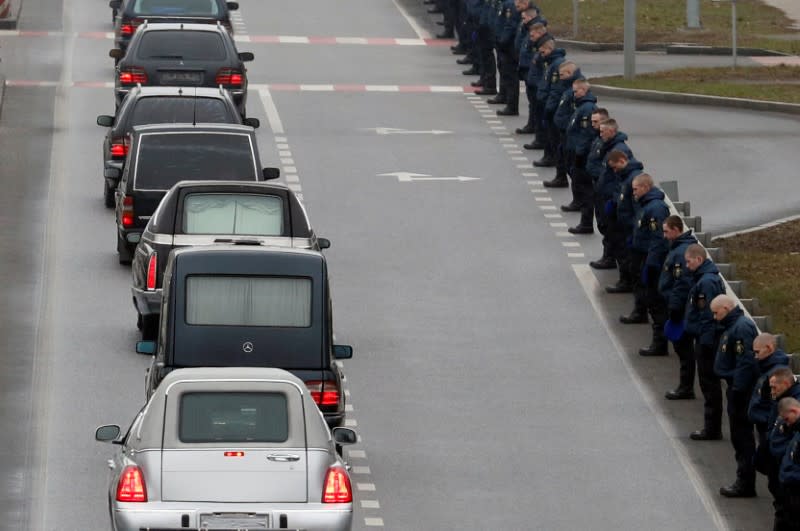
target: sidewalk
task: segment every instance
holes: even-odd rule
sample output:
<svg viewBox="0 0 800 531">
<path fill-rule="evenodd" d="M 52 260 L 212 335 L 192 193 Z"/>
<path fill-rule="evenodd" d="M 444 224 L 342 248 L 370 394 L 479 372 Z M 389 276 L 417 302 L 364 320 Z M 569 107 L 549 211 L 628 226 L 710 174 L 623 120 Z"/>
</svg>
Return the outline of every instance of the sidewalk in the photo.
<svg viewBox="0 0 800 531">
<path fill-rule="evenodd" d="M 793 20 L 795 29 L 800 29 L 800 1 L 796 0 L 762 0 L 767 4 L 784 11 L 787 17 Z"/>
</svg>

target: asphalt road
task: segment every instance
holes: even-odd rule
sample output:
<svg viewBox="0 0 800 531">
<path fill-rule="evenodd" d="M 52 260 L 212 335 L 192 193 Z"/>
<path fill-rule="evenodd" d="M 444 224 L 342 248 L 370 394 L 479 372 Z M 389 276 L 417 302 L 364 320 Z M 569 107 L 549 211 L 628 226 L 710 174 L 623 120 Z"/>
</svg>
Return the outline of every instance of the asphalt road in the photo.
<svg viewBox="0 0 800 531">
<path fill-rule="evenodd" d="M 452 92 L 432 93 L 426 86 L 457 87 L 465 83 L 446 47 L 379 44 L 308 44 L 241 42 L 240 48 L 257 54 L 249 73 L 253 85 L 284 85 L 250 93 L 248 112 L 262 121 L 259 137 L 263 160 L 282 165 L 288 183 L 300 190 L 318 233 L 329 238 L 337 339 L 355 345 L 355 358 L 345 364 L 354 424 L 364 440 L 351 455 L 358 500 L 355 529 L 383 526 L 390 529 L 764 529 L 769 507 L 764 487 L 758 500 L 727 502 L 714 493 L 733 476 L 730 444 L 688 445 L 686 435 L 700 420 L 699 403 L 668 404 L 659 398 L 677 376 L 675 359 L 642 360 L 630 353 L 647 340 L 645 329 L 614 324 L 629 301 L 597 294 L 607 276 L 591 274 L 585 264 L 598 253 L 598 238 L 567 238 L 556 206 L 569 200 L 563 191 L 545 192 L 539 183 L 553 172 L 533 170 L 516 137 L 506 134 L 523 120 L 497 121 L 478 98 Z M 64 0 L 63 9 L 41 0 L 25 0 L 20 29 L 53 31 L 52 35 L 0 35 L 4 73 L 9 80 L 0 121 L 0 212 L 5 230 L 0 236 L 2 371 L 3 414 L 0 420 L 0 529 L 67 530 L 107 528 L 105 460 L 112 449 L 92 441 L 94 426 L 108 422 L 128 423 L 142 403 L 145 359 L 132 351 L 137 335 L 129 296 L 130 272 L 115 261 L 113 215 L 102 206 L 99 114 L 112 112 L 112 90 L 96 84 L 111 81 L 110 41 L 95 34 L 109 30 L 107 5 L 92 0 Z M 658 176 L 679 179 L 682 199 L 690 199 L 707 224 L 721 229 L 769 219 L 797 206 L 789 191 L 796 154 L 797 118 L 711 109 L 606 101 L 631 136 L 633 149 Z M 241 37 L 283 35 L 417 39 L 392 1 L 305 2 L 243 0 Z M 587 73 L 616 72 L 622 61 L 610 54 L 575 54 Z M 473 177 L 477 180 L 402 180 L 395 172 L 412 172 L 418 177 Z M 447 134 L 377 134 L 380 127 L 419 131 L 442 130 Z M 643 54 L 642 68 L 664 68 L 665 58 Z"/>
</svg>

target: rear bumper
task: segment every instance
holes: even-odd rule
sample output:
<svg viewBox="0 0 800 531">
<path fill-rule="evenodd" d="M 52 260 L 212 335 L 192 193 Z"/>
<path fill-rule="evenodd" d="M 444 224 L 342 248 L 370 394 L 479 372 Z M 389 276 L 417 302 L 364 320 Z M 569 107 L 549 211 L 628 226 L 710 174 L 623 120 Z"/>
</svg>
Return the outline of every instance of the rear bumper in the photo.
<svg viewBox="0 0 800 531">
<path fill-rule="evenodd" d="M 284 518 L 288 529 L 302 529 L 306 531 L 350 531 L 352 523 L 352 504 L 342 504 L 330 505 L 318 503 L 304 504 L 299 509 L 297 504 L 226 504 L 163 502 L 149 502 L 144 504 L 118 503 L 113 507 L 114 528 L 118 531 L 165 530 L 185 531 L 198 529 L 200 524 L 200 515 L 212 513 L 252 513 L 269 515 L 269 525 L 266 529 L 279 529 L 281 522 Z M 188 527 L 183 527 L 182 522 L 188 518 Z M 143 505 L 147 507 L 136 507 Z"/>
<path fill-rule="evenodd" d="M 161 296 L 162 290 L 158 289 L 150 291 L 134 287 L 131 287 L 134 301 L 134 304 L 139 314 L 143 316 L 158 314 L 160 313 Z"/>
</svg>

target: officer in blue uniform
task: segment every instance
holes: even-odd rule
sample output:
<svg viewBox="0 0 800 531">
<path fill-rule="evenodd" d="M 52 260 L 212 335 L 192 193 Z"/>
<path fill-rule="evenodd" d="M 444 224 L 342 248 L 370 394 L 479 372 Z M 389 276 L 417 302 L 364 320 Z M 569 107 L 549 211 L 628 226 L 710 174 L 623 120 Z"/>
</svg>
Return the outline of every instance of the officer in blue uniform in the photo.
<svg viewBox="0 0 800 531">
<path fill-rule="evenodd" d="M 643 172 L 643 164 L 634 158 L 630 150 L 622 139 L 627 137 L 622 133 L 614 133 L 612 139 L 604 141 L 603 148 L 606 152 L 603 172 L 598 183 L 599 188 L 612 193 L 612 199 L 606 201 L 604 208 L 609 214 L 607 232 L 609 251 L 617 264 L 619 273 L 618 282 L 604 289 L 609 293 L 633 293 L 635 284 L 634 275 L 641 274 L 632 272 L 631 265 L 630 246 L 636 218 L 636 204 L 633 198 L 632 179 Z M 642 302 L 631 315 L 620 320 L 625 324 L 647 323 L 646 310 Z M 608 121 L 601 124 L 601 138 L 609 138 Z"/>
<path fill-rule="evenodd" d="M 669 244 L 669 250 L 659 277 L 658 290 L 666 304 L 669 321 L 677 325 L 683 322 L 689 292 L 691 275 L 686 267 L 685 252 L 689 245 L 699 243 L 691 231 L 685 228 L 682 218 L 677 215 L 671 215 L 665 219 L 663 226 L 664 235 Z M 695 364 L 693 347 L 691 336 L 679 331 L 674 338 L 670 338 L 680 363 L 679 374 L 679 385 L 674 389 L 666 392 L 665 397 L 670 400 L 691 399 L 695 398 L 694 388 L 695 370 Z"/>
<path fill-rule="evenodd" d="M 558 132 L 552 122 L 555 106 L 549 114 L 547 109 L 551 88 L 560 81 L 559 67 L 565 60 L 566 51 L 562 48 L 556 48 L 555 40 L 551 38 L 540 45 L 539 50 L 544 58 L 546 70 L 537 88 L 537 99 L 543 111 L 541 122 L 545 143 L 543 158 L 532 163 L 536 167 L 551 167 L 556 165 L 556 150 L 558 142 Z"/>
<path fill-rule="evenodd" d="M 521 12 L 526 6 L 526 2 L 522 0 L 504 0 L 501 8 L 502 12 L 499 16 L 497 24 L 496 45 L 500 70 L 500 78 L 501 92 L 504 96 L 505 107 L 497 111 L 498 116 L 517 116 L 519 104 L 519 76 L 518 72 L 519 56 L 515 48 L 515 39 L 522 22 Z"/>
<path fill-rule="evenodd" d="M 579 79 L 573 82 L 572 91 L 573 111 L 566 128 L 566 151 L 572 154 L 572 160 L 571 167 L 573 204 L 577 207 L 581 214 L 580 220 L 576 226 L 568 228 L 568 232 L 575 234 L 593 234 L 594 208 L 592 177 L 587 170 L 588 158 L 592 144 L 597 134 L 591 123 L 591 117 L 597 108 L 596 104 L 597 99 L 591 92 L 589 82 L 584 79 Z"/>
<path fill-rule="evenodd" d="M 721 439 L 722 403 L 721 379 L 714 373 L 714 366 L 717 342 L 717 326 L 710 308 L 710 303 L 717 296 L 726 292 L 724 283 L 717 267 L 707 256 L 706 251 L 700 244 L 692 244 L 687 247 L 685 254 L 686 267 L 692 274 L 691 283 L 685 315 L 685 333 L 692 337 L 697 368 L 698 381 L 704 397 L 704 427 L 690 434 L 690 439 L 700 441 Z"/>
<path fill-rule="evenodd" d="M 795 530 L 800 529 L 800 401 L 791 397 L 785 397 L 778 402 L 778 411 L 781 418 L 774 431 L 780 431 L 782 439 L 789 439 L 783 445 L 786 449 L 782 452 L 775 452 L 775 448 L 771 446 L 773 454 L 780 457 L 779 477 L 785 505 L 785 511 L 786 529 Z"/>
<path fill-rule="evenodd" d="M 550 93 L 545 108 L 546 116 L 552 116 L 550 125 L 552 125 L 554 150 L 556 161 L 556 175 L 553 180 L 543 182 L 544 187 L 564 187 L 568 185 L 567 178 L 572 156 L 566 149 L 566 128 L 573 111 L 574 94 L 571 85 L 578 79 L 583 79 L 583 75 L 575 63 L 571 61 L 565 61 L 558 67 L 559 78 L 557 83 L 551 85 Z M 568 205 L 562 206 L 563 211 L 571 212 L 579 210 L 573 202 Z M 560 119 L 558 115 L 559 109 L 562 109 Z"/>
<path fill-rule="evenodd" d="M 529 48 L 532 56 L 527 76 L 525 80 L 526 88 L 526 94 L 529 99 L 530 112 L 529 121 L 533 121 L 535 137 L 533 141 L 522 146 L 526 149 L 543 149 L 545 145 L 541 121 L 544 112 L 543 106 L 538 97 L 538 89 L 545 72 L 545 58 L 539 51 L 540 45 L 546 40 L 552 38 L 547 32 L 546 27 L 542 22 L 531 24 L 529 32 Z"/>
<path fill-rule="evenodd" d="M 478 58 L 478 68 L 469 70 L 464 72 L 466 74 L 480 74 L 481 88 L 475 91 L 475 94 L 482 95 L 497 95 L 496 64 L 493 49 L 493 42 L 494 40 L 492 24 L 494 9 L 494 0 L 483 0 L 478 21 L 478 25 L 476 45 Z"/>
<path fill-rule="evenodd" d="M 539 15 L 538 8 L 529 3 L 529 7 L 524 10 L 521 15 L 522 19 L 515 40 L 515 50 L 518 57 L 518 76 L 520 81 L 525 82 L 526 90 L 526 96 L 528 103 L 528 120 L 525 126 L 516 129 L 516 134 L 533 134 L 535 131 L 534 116 L 535 92 L 535 87 L 532 89 L 527 80 L 533 59 L 534 51 L 530 35 L 530 30 L 533 25 L 543 20 Z"/>
</svg>

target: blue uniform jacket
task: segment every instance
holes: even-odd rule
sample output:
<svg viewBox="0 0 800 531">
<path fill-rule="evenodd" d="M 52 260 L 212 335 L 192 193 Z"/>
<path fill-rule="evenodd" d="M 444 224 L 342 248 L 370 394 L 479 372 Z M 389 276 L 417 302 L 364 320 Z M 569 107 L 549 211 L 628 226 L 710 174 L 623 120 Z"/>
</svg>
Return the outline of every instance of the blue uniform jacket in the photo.
<svg viewBox="0 0 800 531">
<path fill-rule="evenodd" d="M 779 460 L 785 453 L 788 446 L 794 434 L 794 430 L 783 421 L 777 414 L 777 406 L 775 406 L 775 413 L 769 417 L 774 420 L 769 424 L 770 429 L 768 433 L 769 447 L 771 455 Z M 780 398 L 790 396 L 800 400 L 800 386 L 796 381 Z"/>
<path fill-rule="evenodd" d="M 794 487 L 800 486 L 800 433 L 796 428 L 792 430 L 794 434 L 783 457 L 780 465 L 779 480 L 782 485 L 790 485 Z M 795 426 L 800 422 L 798 421 Z"/>
<path fill-rule="evenodd" d="M 654 186 L 643 196 L 637 200 L 639 206 L 636 216 L 636 220 L 632 240 L 632 248 L 642 253 L 647 253 L 645 267 L 656 268 L 660 269 L 668 251 L 667 242 L 663 234 L 663 222 L 670 213 L 668 207 L 664 201 L 665 195 L 662 190 Z"/>
<path fill-rule="evenodd" d="M 513 52 L 518 29 L 521 25 L 521 15 L 515 6 L 514 0 L 505 0 L 500 9 L 497 22 L 496 39 L 499 48 L 509 52 Z"/>
<path fill-rule="evenodd" d="M 571 86 L 563 91 L 560 97 L 560 100 L 556 107 L 553 117 L 553 123 L 558 129 L 565 132 L 569 124 L 569 121 L 574 110 L 574 92 Z"/>
<path fill-rule="evenodd" d="M 682 319 L 691 286 L 691 274 L 686 267 L 685 256 L 686 247 L 699 242 L 691 231 L 686 231 L 671 243 L 659 280 L 658 289 L 665 301 L 671 315 L 678 313 Z"/>
<path fill-rule="evenodd" d="M 534 42 L 529 39 L 529 47 L 531 54 L 531 61 L 527 77 L 525 81 L 528 86 L 538 88 L 539 83 L 544 74 L 546 68 L 545 63 L 546 58 L 538 51 L 539 45 L 551 36 L 547 33 Z"/>
<path fill-rule="evenodd" d="M 473 23 L 479 21 L 481 14 L 483 6 L 483 0 L 466 0 L 466 8 L 467 14 L 469 18 Z"/>
<path fill-rule="evenodd" d="M 720 323 L 724 330 L 720 338 L 715 359 L 714 370 L 717 375 L 726 380 L 733 391 L 746 393 L 749 399 L 754 384 L 758 376 L 758 366 L 752 350 L 753 341 L 759 332 L 756 326 L 740 307 L 735 307 Z"/>
<path fill-rule="evenodd" d="M 632 234 L 637 222 L 637 211 L 640 205 L 633 199 L 632 182 L 635 177 L 643 172 L 643 166 L 641 162 L 630 156 L 627 165 L 617 174 L 609 167 L 606 168 L 606 172 L 603 176 L 606 180 L 608 175 L 613 175 L 615 184 L 614 193 L 617 210 L 617 218 L 623 229 Z M 603 184 L 610 188 L 611 184 Z"/>
<path fill-rule="evenodd" d="M 545 70 L 537 86 L 537 100 L 543 104 L 547 103 L 549 96 L 551 85 L 559 81 L 558 68 L 564 61 L 566 53 L 564 49 L 560 48 L 555 48 L 545 60 L 544 64 Z"/>
<path fill-rule="evenodd" d="M 526 70 L 530 68 L 530 64 L 532 59 L 532 53 L 530 45 L 529 32 L 529 28 L 532 23 L 530 20 L 527 24 L 522 22 L 519 23 L 514 44 L 514 48 L 518 58 L 518 68 Z"/>
<path fill-rule="evenodd" d="M 777 417 L 777 401 L 772 399 L 769 383 L 769 378 L 776 369 L 783 367 L 787 367 L 789 363 L 789 358 L 782 350 L 776 349 L 771 355 L 763 360 L 757 361 L 758 367 L 760 374 L 754 385 L 748 408 L 748 416 L 751 422 L 755 424 L 759 432 L 765 432 L 769 426 L 773 425 Z M 800 386 L 796 384 L 792 387 L 797 387 L 800 391 Z"/>
<path fill-rule="evenodd" d="M 480 11 L 479 21 L 479 25 L 487 27 L 491 30 L 493 29 L 493 17 L 495 9 L 495 4 L 494 0 L 483 0 Z"/>
<path fill-rule="evenodd" d="M 583 76 L 578 68 L 571 77 L 563 80 L 558 75 L 558 68 L 555 69 L 556 81 L 557 82 L 553 83 L 552 73 L 551 76 L 550 90 L 546 104 L 546 113 L 554 115 L 562 100 L 562 97 L 566 90 L 571 90 L 572 85 L 575 80 L 583 77 Z M 568 121 L 571 111 L 570 112 L 565 121 L 565 126 Z"/>
<path fill-rule="evenodd" d="M 597 131 L 592 127 L 591 120 L 591 115 L 597 107 L 596 104 L 597 99 L 589 90 L 584 97 L 578 100 L 573 100 L 573 106 L 574 110 L 570 118 L 566 129 L 567 137 L 567 149 L 573 151 L 577 156 L 588 157 L 592 143 L 595 138 L 599 138 Z"/>
<path fill-rule="evenodd" d="M 604 162 L 605 152 L 603 148 L 605 143 L 599 135 L 599 130 L 592 128 L 594 136 L 590 146 L 587 161 L 586 170 L 592 178 L 595 186 L 595 191 L 601 199 L 606 200 L 612 199 L 615 194 L 612 190 L 609 194 L 604 196 L 598 186 L 599 181 L 605 170 Z"/>
<path fill-rule="evenodd" d="M 717 295 L 725 293 L 724 283 L 714 262 L 707 258 L 694 272 L 692 276 L 692 282 L 687 303 L 685 331 L 696 337 L 700 345 L 713 347 L 715 343 L 716 324 L 710 309 L 710 303 Z"/>
</svg>

